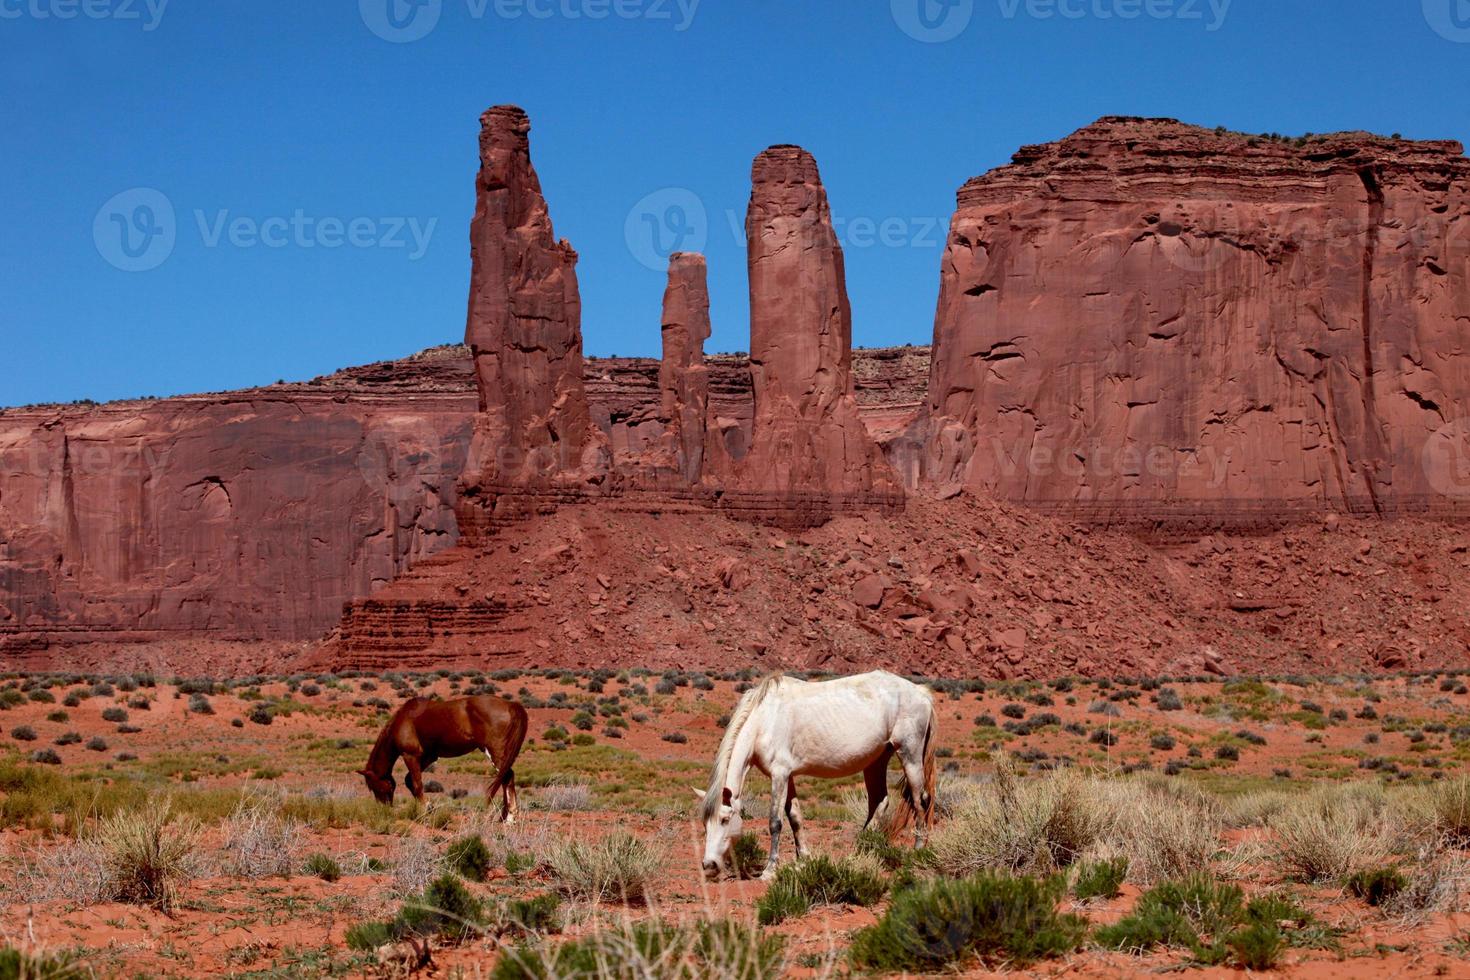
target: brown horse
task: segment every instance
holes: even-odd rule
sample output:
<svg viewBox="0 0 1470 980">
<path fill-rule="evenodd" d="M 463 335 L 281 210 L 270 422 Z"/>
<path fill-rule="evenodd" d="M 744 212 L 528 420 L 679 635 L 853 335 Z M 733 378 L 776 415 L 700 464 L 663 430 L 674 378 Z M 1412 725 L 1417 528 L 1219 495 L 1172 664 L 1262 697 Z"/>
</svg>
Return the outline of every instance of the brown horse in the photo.
<svg viewBox="0 0 1470 980">
<path fill-rule="evenodd" d="M 358 771 L 379 803 L 392 804 L 396 786 L 392 771 L 400 755 L 406 765 L 408 789 L 419 802 L 424 800 L 422 773 L 440 758 L 460 757 L 476 750 L 484 751 L 498 770 L 486 793 L 487 807 L 498 792 L 503 792 L 502 822 L 512 822 L 517 807 L 513 767 L 528 729 L 528 714 L 522 705 L 487 695 L 448 701 L 412 698 L 402 705 L 382 730 L 370 754 L 366 767 Z"/>
</svg>

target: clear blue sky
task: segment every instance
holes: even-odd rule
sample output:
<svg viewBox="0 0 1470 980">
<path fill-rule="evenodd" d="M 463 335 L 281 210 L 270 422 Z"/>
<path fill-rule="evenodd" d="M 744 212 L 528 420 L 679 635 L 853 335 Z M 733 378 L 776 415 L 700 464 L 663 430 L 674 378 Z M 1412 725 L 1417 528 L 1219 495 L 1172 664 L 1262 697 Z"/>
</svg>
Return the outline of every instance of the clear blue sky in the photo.
<svg viewBox="0 0 1470 980">
<path fill-rule="evenodd" d="M 960 183 L 1007 160 L 1018 145 L 1056 139 L 1104 114 L 1158 115 L 1249 131 L 1314 132 L 1359 128 L 1423 138 L 1470 138 L 1470 0 L 944 0 L 740 0 L 675 0 L 412 0 L 390 0 L 346 0 L 170 0 L 47 0 L 0 0 L 0 211 L 6 216 L 0 242 L 0 404 L 217 390 L 310 376 L 462 338 L 478 114 L 491 103 L 518 102 L 533 116 L 533 154 L 559 232 L 579 249 L 587 353 L 657 354 L 662 278 L 647 219 L 710 254 L 715 350 L 744 350 L 748 339 L 745 258 L 740 236 L 752 156 L 770 143 L 800 143 L 817 156 L 845 242 L 858 345 L 929 341 L 943 235 Z M 158 192 L 175 217 L 170 248 L 158 195 L 113 197 L 140 187 Z"/>
</svg>

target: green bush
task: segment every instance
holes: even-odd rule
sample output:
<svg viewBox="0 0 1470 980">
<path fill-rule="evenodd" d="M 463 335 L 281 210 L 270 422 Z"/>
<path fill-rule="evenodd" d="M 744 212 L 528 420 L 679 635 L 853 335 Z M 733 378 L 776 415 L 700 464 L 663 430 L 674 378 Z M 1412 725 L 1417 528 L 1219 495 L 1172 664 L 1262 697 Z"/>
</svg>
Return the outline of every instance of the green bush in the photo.
<svg viewBox="0 0 1470 980">
<path fill-rule="evenodd" d="M 0 951 L 0 980 L 84 980 L 93 976 L 93 972 L 78 964 L 75 956 L 68 954 L 30 954 L 8 947 L 2 947 Z"/>
<path fill-rule="evenodd" d="M 857 841 L 857 853 L 869 855 L 878 861 L 886 871 L 895 872 L 904 866 L 909 852 L 893 842 L 882 832 L 871 828 L 860 831 Z"/>
<path fill-rule="evenodd" d="M 450 844 L 446 852 L 446 860 L 448 867 L 467 880 L 481 882 L 485 880 L 492 862 L 490 851 L 480 836 L 472 834 L 461 838 Z"/>
<path fill-rule="evenodd" d="M 631 834 L 620 832 L 593 842 L 570 840 L 552 849 L 546 860 L 561 891 L 573 897 L 594 901 L 620 901 L 630 904 L 644 902 L 650 885 L 662 863 L 662 855 Z"/>
<path fill-rule="evenodd" d="M 393 932 L 398 936 L 438 937 L 453 942 L 463 941 L 484 927 L 483 908 L 479 900 L 472 895 L 459 878 L 452 874 L 444 874 L 430 882 L 421 895 L 405 902 L 393 924 Z"/>
<path fill-rule="evenodd" d="M 789 864 L 779 869 L 769 889 L 757 904 L 758 921 L 763 925 L 773 925 L 792 917 L 803 915 L 813 907 L 823 905 L 845 905 L 871 906 L 880 900 L 887 891 L 887 883 L 877 871 L 852 859 L 832 860 L 822 854 Z"/>
<path fill-rule="evenodd" d="M 1387 902 L 1399 894 L 1409 883 L 1407 878 L 1394 866 L 1359 870 L 1348 876 L 1345 883 L 1350 893 L 1371 906 L 1378 906 Z"/>
<path fill-rule="evenodd" d="M 1113 859 L 1084 864 L 1078 869 L 1073 887 L 1073 895 L 1080 900 L 1095 898 L 1111 899 L 1118 895 L 1122 884 L 1126 877 L 1129 863 L 1127 857 L 1120 856 Z"/>
<path fill-rule="evenodd" d="M 561 898 L 552 892 L 528 899 L 513 899 L 507 902 L 502 915 L 502 927 L 525 933 L 546 933 L 558 931 L 557 914 L 561 904 Z"/>
<path fill-rule="evenodd" d="M 1241 928 L 1230 934 L 1227 940 L 1232 959 L 1237 965 L 1250 970 L 1264 971 L 1274 969 L 1287 944 L 1279 926 L 1273 922 L 1269 923 L 1257 922 Z"/>
<path fill-rule="evenodd" d="M 306 873 L 328 882 L 334 882 L 340 879 L 343 871 L 337 861 L 327 854 L 318 852 L 308 856 L 304 864 L 304 868 Z"/>
<path fill-rule="evenodd" d="M 394 940 L 393 924 L 385 921 L 368 921 L 351 926 L 346 933 L 346 944 L 351 949 L 363 951 L 371 951 L 391 944 Z"/>
<path fill-rule="evenodd" d="M 748 879 L 757 877 L 762 873 L 767 857 L 766 851 L 756 834 L 744 833 L 732 841 L 730 854 L 735 874 L 739 879 Z"/>
<path fill-rule="evenodd" d="M 857 934 L 849 954 L 859 967 L 880 971 L 934 972 L 974 956 L 989 964 L 1005 961 L 1020 965 L 1070 952 L 1080 947 L 1087 928 L 1084 918 L 1055 911 L 1064 887 L 1061 877 L 1044 880 L 985 872 L 969 878 L 929 880 L 896 894 L 881 921 Z"/>
<path fill-rule="evenodd" d="M 1113 925 L 1100 928 L 1095 934 L 1095 941 L 1103 947 L 1140 954 L 1156 946 L 1189 947 L 1198 961 L 1214 964 L 1222 962 L 1226 956 L 1225 940 L 1233 928 L 1245 919 L 1244 895 L 1239 887 L 1221 883 L 1203 871 L 1179 880 L 1163 882 L 1143 895 L 1131 915 Z"/>
</svg>

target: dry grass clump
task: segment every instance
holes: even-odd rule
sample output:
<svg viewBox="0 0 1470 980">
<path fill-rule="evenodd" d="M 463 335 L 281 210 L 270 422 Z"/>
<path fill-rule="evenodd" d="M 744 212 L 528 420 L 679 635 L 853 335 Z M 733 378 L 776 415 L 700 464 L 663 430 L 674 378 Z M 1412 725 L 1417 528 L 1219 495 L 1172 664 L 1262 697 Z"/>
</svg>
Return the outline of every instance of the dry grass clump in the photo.
<svg viewBox="0 0 1470 980">
<path fill-rule="evenodd" d="M 1068 866 L 1085 854 L 1092 860 L 1122 856 L 1128 859 L 1129 878 L 1145 885 L 1205 869 L 1219 847 L 1223 821 L 1217 804 L 1200 792 L 1158 778 L 1110 779 L 1064 770 L 1021 779 L 1009 763 L 1001 763 L 991 785 L 978 785 L 956 809 L 955 815 L 935 833 L 933 845 L 939 869 L 952 876 L 964 876 L 988 869 L 1043 875 Z"/>
<path fill-rule="evenodd" d="M 102 857 L 106 884 L 105 895 L 108 899 L 148 905 L 167 913 L 171 912 L 180 887 L 197 876 L 201 870 L 199 858 L 200 827 L 192 817 L 173 817 L 170 801 L 143 809 L 119 812 L 102 820 L 95 835 L 95 842 Z"/>
<path fill-rule="evenodd" d="M 591 789 L 587 783 L 553 783 L 541 792 L 541 801 L 547 810 L 558 812 L 572 812 L 589 810 L 591 805 Z"/>
<path fill-rule="evenodd" d="M 1430 832 L 1449 846 L 1461 848 L 1470 847 L 1470 776 L 1461 775 L 1431 786 L 1424 795 L 1420 803 L 1422 814 Z"/>
<path fill-rule="evenodd" d="M 768 934 L 746 924 L 728 920 L 702 921 L 690 925 L 669 923 L 655 919 L 603 928 L 583 938 L 555 945 L 540 941 L 506 950 L 490 974 L 492 980 L 566 980 L 585 977 L 606 980 L 697 977 L 712 980 L 773 980 L 785 974 L 785 937 Z"/>
<path fill-rule="evenodd" d="M 664 857 L 661 852 L 628 833 L 618 832 L 595 841 L 572 840 L 553 847 L 548 854 L 547 862 L 560 890 L 573 897 L 594 901 L 620 901 L 627 904 L 643 903 L 647 898 L 649 886 L 660 868 Z"/>
<path fill-rule="evenodd" d="M 1219 849 L 1224 820 L 1216 801 L 1193 788 L 1157 779 L 1139 778 L 1103 782 L 1098 788 L 1100 803 L 1113 818 L 1104 839 L 1109 846 L 1129 858 L 1129 879 L 1145 886 L 1206 870 Z"/>
<path fill-rule="evenodd" d="M 1223 803 L 1224 824 L 1231 829 L 1268 826 L 1271 820 L 1291 803 L 1295 795 L 1276 790 L 1266 790 L 1245 793 Z"/>
<path fill-rule="evenodd" d="M 1306 882 L 1320 882 L 1339 879 L 1380 859 L 1388 852 L 1392 828 L 1388 819 L 1385 795 L 1376 784 L 1360 783 L 1317 788 L 1290 804 L 1272 819 L 1271 826 L 1275 833 L 1276 858 L 1290 876 Z"/>
<path fill-rule="evenodd" d="M 65 842 L 57 846 L 38 848 L 21 859 L 17 870 L 18 890 L 27 902 L 40 902 L 61 899 L 82 905 L 94 904 L 108 899 L 109 879 L 105 856 L 98 842 L 90 837 Z"/>
<path fill-rule="evenodd" d="M 297 855 L 302 845 L 302 826 L 295 821 L 282 816 L 279 801 L 263 794 L 244 797 L 223 824 L 226 867 L 229 872 L 250 879 L 290 875 L 297 866 Z"/>
<path fill-rule="evenodd" d="M 419 894 L 440 873 L 443 862 L 441 854 L 432 841 L 423 837 L 407 836 L 399 839 L 390 851 L 389 861 L 393 877 L 393 890 L 400 895 Z"/>
<path fill-rule="evenodd" d="M 990 784 L 977 784 L 956 806 L 952 817 L 935 831 L 932 842 L 938 869 L 952 877 L 965 877 L 983 870 L 1001 870 L 1025 873 L 1048 873 L 1067 866 L 1096 842 L 1109 823 L 1097 800 L 1096 781 L 1064 769 L 1039 777 L 1021 778 L 1009 761 L 1001 761 Z"/>
</svg>

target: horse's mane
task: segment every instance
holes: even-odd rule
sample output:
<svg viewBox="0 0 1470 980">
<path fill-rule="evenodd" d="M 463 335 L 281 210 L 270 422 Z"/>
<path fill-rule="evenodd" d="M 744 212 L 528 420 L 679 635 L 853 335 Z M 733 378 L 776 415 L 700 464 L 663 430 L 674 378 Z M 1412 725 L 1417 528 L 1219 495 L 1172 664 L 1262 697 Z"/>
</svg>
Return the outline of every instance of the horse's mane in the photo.
<svg viewBox="0 0 1470 980">
<path fill-rule="evenodd" d="M 702 818 L 707 820 L 718 812 L 722 799 L 722 790 L 738 735 L 754 710 L 783 679 L 784 675 L 779 672 L 766 676 L 759 685 L 743 694 L 723 735 L 716 758 L 712 779 L 701 808 Z"/>
</svg>

